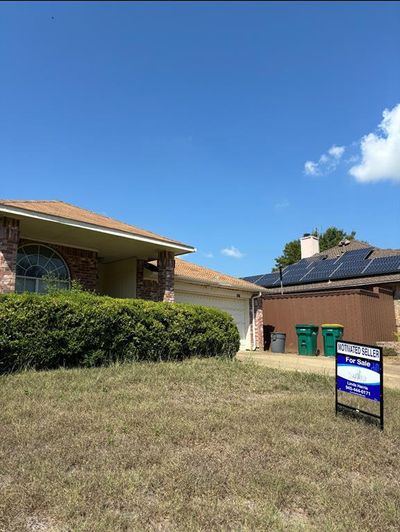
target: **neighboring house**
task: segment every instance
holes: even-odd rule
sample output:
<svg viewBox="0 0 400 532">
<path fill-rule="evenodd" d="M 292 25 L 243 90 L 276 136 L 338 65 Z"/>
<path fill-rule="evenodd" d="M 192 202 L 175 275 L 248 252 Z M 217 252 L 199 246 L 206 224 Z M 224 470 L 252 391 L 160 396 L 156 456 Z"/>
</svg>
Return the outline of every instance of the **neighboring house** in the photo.
<svg viewBox="0 0 400 532">
<path fill-rule="evenodd" d="M 232 315 L 239 329 L 242 349 L 263 349 L 263 327 L 261 289 L 254 284 L 198 266 L 174 257 L 196 251 L 194 247 L 112 219 L 61 201 L 22 201 L 0 200 L 0 293 L 31 291 L 39 292 L 46 290 L 46 282 L 43 278 L 53 277 L 60 287 L 69 287 L 71 280 L 77 280 L 86 289 L 114 297 L 147 299 L 155 301 L 196 303 L 223 309 Z"/>
<path fill-rule="evenodd" d="M 264 324 L 267 332 L 266 339 L 268 348 L 268 331 L 286 332 L 288 350 L 296 350 L 297 341 L 294 327 L 296 323 L 312 323 L 319 325 L 326 323 L 342 323 L 345 327 L 345 335 L 347 339 L 365 343 L 390 342 L 395 339 L 395 332 L 400 333 L 400 249 L 380 249 L 365 242 L 354 240 L 345 240 L 335 247 L 320 253 L 318 239 L 311 235 L 305 235 L 301 240 L 302 260 L 283 269 L 282 276 L 282 289 L 279 272 L 269 273 L 243 278 L 266 289 L 264 300 Z M 320 349 L 322 346 L 322 338 L 320 337 Z"/>
</svg>

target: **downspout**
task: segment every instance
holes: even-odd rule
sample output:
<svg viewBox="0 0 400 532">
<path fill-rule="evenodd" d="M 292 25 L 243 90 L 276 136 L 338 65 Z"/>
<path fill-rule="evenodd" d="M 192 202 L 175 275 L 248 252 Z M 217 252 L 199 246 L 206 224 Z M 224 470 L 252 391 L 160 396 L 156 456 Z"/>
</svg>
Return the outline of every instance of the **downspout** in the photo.
<svg viewBox="0 0 400 532">
<path fill-rule="evenodd" d="M 252 350 L 255 351 L 257 346 L 256 345 L 256 324 L 255 309 L 254 302 L 255 298 L 258 298 L 262 296 L 262 292 L 258 292 L 260 293 L 254 295 L 251 297 L 252 307 L 252 333 L 253 339 L 252 343 L 253 345 Z"/>
</svg>

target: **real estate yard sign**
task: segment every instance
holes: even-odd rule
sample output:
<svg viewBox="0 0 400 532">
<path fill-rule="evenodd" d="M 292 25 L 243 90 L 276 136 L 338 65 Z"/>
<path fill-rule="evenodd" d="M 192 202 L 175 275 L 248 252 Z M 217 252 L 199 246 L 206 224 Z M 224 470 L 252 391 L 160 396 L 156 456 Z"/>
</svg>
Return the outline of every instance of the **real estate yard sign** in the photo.
<svg viewBox="0 0 400 532">
<path fill-rule="evenodd" d="M 338 411 L 351 412 L 379 420 L 381 430 L 383 430 L 383 369 L 382 348 L 378 347 L 338 340 L 336 342 L 336 414 Z M 375 413 L 343 403 L 338 401 L 338 392 L 342 392 L 369 400 L 365 404 L 375 404 L 379 401 L 379 414 Z M 369 403 L 371 401 L 376 403 Z"/>
</svg>

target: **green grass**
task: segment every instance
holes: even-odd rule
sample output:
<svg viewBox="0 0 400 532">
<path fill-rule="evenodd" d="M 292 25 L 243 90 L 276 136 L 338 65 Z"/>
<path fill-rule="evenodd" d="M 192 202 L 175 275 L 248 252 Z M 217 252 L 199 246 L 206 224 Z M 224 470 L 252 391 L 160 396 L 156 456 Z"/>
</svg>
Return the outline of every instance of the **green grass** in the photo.
<svg viewBox="0 0 400 532">
<path fill-rule="evenodd" d="M 334 415 L 334 379 L 322 376 L 279 371 L 244 363 L 216 360 L 192 360 L 183 363 L 133 364 L 96 369 L 58 370 L 50 372 L 28 372 L 2 377 L 0 381 L 0 530 L 58 531 L 181 530 L 278 530 L 398 531 L 400 526 L 400 393 L 386 391 L 386 425 L 384 433 L 361 422 Z"/>
</svg>

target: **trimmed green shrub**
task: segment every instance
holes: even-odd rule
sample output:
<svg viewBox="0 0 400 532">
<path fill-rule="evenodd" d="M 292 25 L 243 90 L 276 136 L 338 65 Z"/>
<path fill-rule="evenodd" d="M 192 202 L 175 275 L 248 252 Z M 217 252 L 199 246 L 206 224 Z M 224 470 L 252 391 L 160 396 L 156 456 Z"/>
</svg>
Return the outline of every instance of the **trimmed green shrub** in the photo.
<svg viewBox="0 0 400 532">
<path fill-rule="evenodd" d="M 118 361 L 140 361 L 181 360 L 188 357 L 207 357 L 220 356 L 233 357 L 239 348 L 239 334 L 231 316 L 220 310 L 194 305 L 159 303 L 130 299 L 118 299 L 73 290 L 55 292 L 44 295 L 34 294 L 12 294 L 0 296 L 0 374 L 25 368 L 45 369 L 61 367 L 96 366 Z"/>
</svg>

